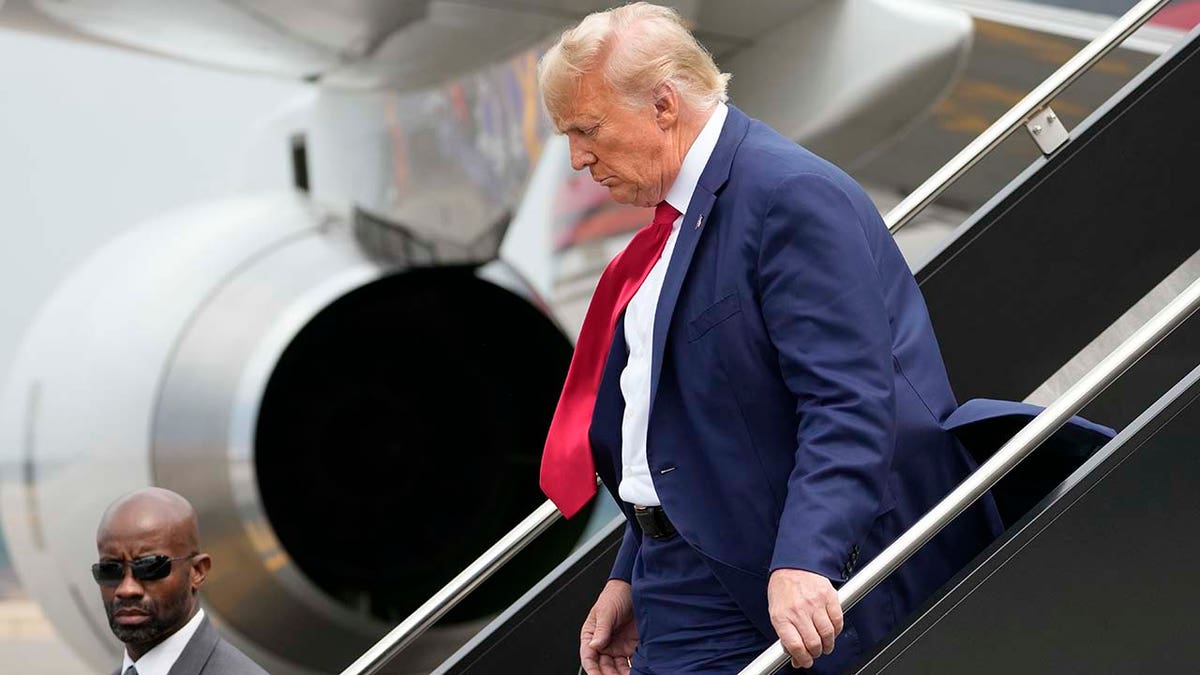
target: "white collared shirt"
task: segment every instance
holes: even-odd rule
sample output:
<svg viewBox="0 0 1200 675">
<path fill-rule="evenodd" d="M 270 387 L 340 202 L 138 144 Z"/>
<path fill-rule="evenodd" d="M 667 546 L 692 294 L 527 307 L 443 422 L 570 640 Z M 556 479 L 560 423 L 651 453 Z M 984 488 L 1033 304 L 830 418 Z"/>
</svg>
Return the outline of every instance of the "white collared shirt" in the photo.
<svg viewBox="0 0 1200 675">
<path fill-rule="evenodd" d="M 661 503 L 653 484 L 647 457 L 647 436 L 650 407 L 650 383 L 654 321 L 658 300 L 684 215 L 687 211 L 695 189 L 719 138 L 728 110 L 724 103 L 719 103 L 685 156 L 676 178 L 664 200 L 682 214 L 674 220 L 672 232 L 660 258 L 627 306 L 624 328 L 629 351 L 628 361 L 619 379 L 625 406 L 622 427 L 622 476 L 618 493 L 625 502 L 652 507 Z"/>
<path fill-rule="evenodd" d="M 180 629 L 146 653 L 134 663 L 126 650 L 121 669 L 122 675 L 126 672 L 131 665 L 135 667 L 138 675 L 167 675 L 200 626 L 205 614 L 202 607 L 191 620 Z"/>
</svg>

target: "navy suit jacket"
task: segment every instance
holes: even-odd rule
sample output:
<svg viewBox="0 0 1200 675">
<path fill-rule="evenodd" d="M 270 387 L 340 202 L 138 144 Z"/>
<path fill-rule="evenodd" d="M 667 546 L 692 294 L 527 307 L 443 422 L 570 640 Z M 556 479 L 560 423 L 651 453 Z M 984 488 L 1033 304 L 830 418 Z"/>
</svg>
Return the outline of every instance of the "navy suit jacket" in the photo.
<svg viewBox="0 0 1200 675">
<path fill-rule="evenodd" d="M 658 302 L 654 328 L 647 454 L 655 488 L 671 521 L 767 638 L 774 638 L 767 611 L 766 584 L 770 571 L 786 567 L 816 572 L 840 584 L 933 506 L 976 466 L 943 423 L 957 408 L 918 285 L 877 210 L 862 189 L 842 171 L 732 107 L 682 223 Z M 873 644 L 997 535 L 1001 524 L 989 497 L 970 509 L 847 614 L 847 628 L 834 655 L 817 661 L 822 670 L 856 657 L 855 643 Z M 591 435 L 598 474 L 620 504 L 622 400 L 618 381 L 628 357 L 622 322 L 614 337 L 595 407 Z M 642 535 L 624 503 L 629 523 L 612 576 L 628 580 Z"/>
</svg>

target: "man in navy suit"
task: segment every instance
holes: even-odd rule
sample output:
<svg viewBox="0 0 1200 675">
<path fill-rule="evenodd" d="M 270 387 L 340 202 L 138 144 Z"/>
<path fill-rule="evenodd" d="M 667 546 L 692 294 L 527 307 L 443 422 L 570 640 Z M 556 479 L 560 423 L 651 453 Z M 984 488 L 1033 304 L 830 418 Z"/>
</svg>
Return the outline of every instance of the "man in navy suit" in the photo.
<svg viewBox="0 0 1200 675">
<path fill-rule="evenodd" d="M 539 74 L 548 110 L 570 143 L 572 164 L 607 187 L 615 201 L 656 208 L 672 227 L 661 253 L 620 315 L 605 358 L 589 426 L 594 467 L 629 519 L 615 567 L 581 631 L 581 659 L 588 673 L 736 672 L 779 637 L 797 667 L 840 673 L 997 535 L 1001 525 L 990 497 L 973 506 L 843 617 L 835 589 L 975 469 L 970 456 L 942 424 L 956 407 L 922 297 L 905 261 L 871 201 L 847 174 L 726 103 L 724 76 L 671 10 L 640 3 L 589 16 L 546 53 Z"/>
</svg>

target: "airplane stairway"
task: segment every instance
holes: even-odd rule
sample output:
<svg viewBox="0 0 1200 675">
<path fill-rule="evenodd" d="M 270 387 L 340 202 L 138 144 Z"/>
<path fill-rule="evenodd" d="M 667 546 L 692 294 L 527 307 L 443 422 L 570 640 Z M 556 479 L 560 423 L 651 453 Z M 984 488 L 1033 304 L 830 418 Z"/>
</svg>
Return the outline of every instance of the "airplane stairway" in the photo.
<svg viewBox="0 0 1200 675">
<path fill-rule="evenodd" d="M 970 571 L 855 672 L 861 674 L 974 673 L 1166 673 L 1193 672 L 1200 661 L 1200 642 L 1195 639 L 1195 609 L 1200 603 L 1200 585 L 1192 580 L 1200 564 L 1200 543 L 1192 536 L 1200 527 L 1200 368 L 1196 368 L 1096 455 L 1041 505 L 1039 513 L 1009 530 Z"/>
<path fill-rule="evenodd" d="M 1154 63 L 1073 131 L 1071 143 L 1033 164 L 960 227 L 949 242 L 916 270 L 959 400 L 977 397 L 1025 399 L 1180 267 L 1200 250 L 1200 195 L 1195 170 L 1200 151 L 1200 59 L 1200 30 Z M 440 674 L 489 673 L 512 663 L 523 673 L 577 673 L 578 628 L 607 576 L 620 537 L 621 525 L 615 520 L 435 671 Z M 1154 402 L 1196 366 L 1200 320 L 1193 319 L 1179 328 L 1082 412 L 1085 416 L 1126 432 L 1070 478 L 1069 495 L 1093 483 L 1113 492 L 1140 480 L 1126 471 L 1143 464 L 1119 462 L 1140 444 L 1186 449 L 1184 436 L 1158 435 L 1160 429 L 1195 428 L 1196 406 L 1176 422 L 1162 416 L 1184 404 L 1185 393 L 1196 389 L 1195 374 L 1163 401 Z M 1070 643 L 1073 651 L 1087 644 L 1129 660 L 1159 640 L 1146 641 L 1144 633 L 1164 628 L 1149 599 L 1128 597 L 1149 576 L 1162 588 L 1187 577 L 1173 561 L 1189 530 L 1169 531 L 1143 517 L 1138 535 L 1114 529 L 1137 549 L 1114 541 L 1129 560 L 1130 583 L 1106 605 L 1078 605 L 1098 614 L 1079 624 L 1091 630 L 1108 614 L 1139 610 L 1144 622 L 1137 630 L 1109 634 L 1063 630 L 1053 634 L 1092 642 Z M 904 652 L 885 665 L 877 658 L 866 672 L 930 672 L 929 659 L 941 658 L 937 646 L 955 639 L 966 665 L 933 672 L 978 671 L 974 646 L 987 641 L 987 617 L 955 607 L 946 595 L 882 653 L 880 659 Z M 1011 556 L 1014 564 L 1031 559 L 1055 563 L 1058 578 L 1086 571 L 1100 583 L 1107 560 L 1066 556 L 1072 530 L 1049 526 L 1033 534 L 1025 525 L 1009 530 L 993 549 Z M 983 555 L 961 574 L 980 590 L 946 586 L 967 604 L 1007 592 L 1019 609 L 1019 586 L 982 583 L 983 570 L 1001 563 Z M 1034 472 L 1018 470 L 997 487 L 1001 493 L 1019 480 L 1057 485 L 1087 458 L 1079 457 L 1037 462 Z M 1027 670 L 1031 657 L 1015 637 L 988 653 L 994 666 Z M 1138 503 L 1088 499 L 1085 514 L 1108 508 L 1118 520 L 1140 514 Z M 1043 522 L 1068 506 L 1061 490 L 1020 521 Z M 1005 626 L 1037 632 L 1046 620 L 1029 595 L 1023 622 Z M 1067 589 L 1061 589 L 1065 610 L 1060 622 L 1069 624 L 1073 616 Z M 1020 541 L 1036 536 L 1034 552 L 1019 556 Z M 1037 578 L 1036 589 L 1054 585 L 1053 577 Z M 946 616 L 948 628 L 941 630 L 934 608 Z M 933 625 L 928 643 L 914 636 Z M 1052 642 L 1036 654 L 1052 657 Z M 1094 470 L 1112 468 L 1111 478 L 1104 478 Z M 1042 551 L 1057 551 L 1062 558 L 1050 558 Z M 1170 471 L 1157 479 L 1169 485 Z M 1177 522 L 1176 513 L 1161 522 Z M 1178 504 L 1160 500 L 1165 509 Z"/>
</svg>

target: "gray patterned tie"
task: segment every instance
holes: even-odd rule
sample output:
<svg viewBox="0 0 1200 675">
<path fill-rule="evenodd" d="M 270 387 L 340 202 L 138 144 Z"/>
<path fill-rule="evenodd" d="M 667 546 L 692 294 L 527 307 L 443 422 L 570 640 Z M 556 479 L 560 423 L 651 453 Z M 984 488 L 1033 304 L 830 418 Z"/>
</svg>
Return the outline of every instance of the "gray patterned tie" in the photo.
<svg viewBox="0 0 1200 675">
<path fill-rule="evenodd" d="M 138 675 L 138 671 L 136 669 L 135 665 L 131 664 L 128 669 L 124 673 L 124 675 Z"/>
</svg>

